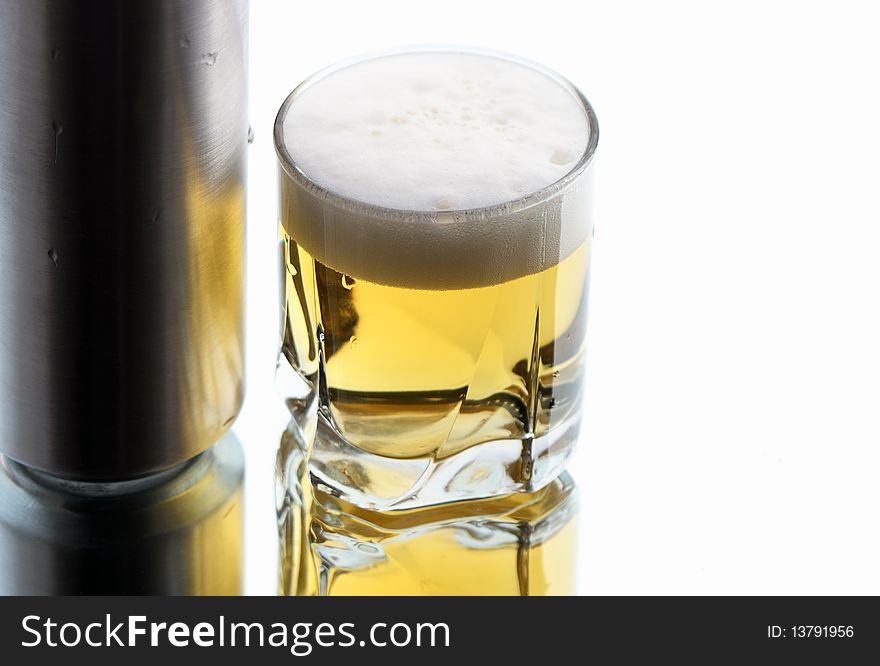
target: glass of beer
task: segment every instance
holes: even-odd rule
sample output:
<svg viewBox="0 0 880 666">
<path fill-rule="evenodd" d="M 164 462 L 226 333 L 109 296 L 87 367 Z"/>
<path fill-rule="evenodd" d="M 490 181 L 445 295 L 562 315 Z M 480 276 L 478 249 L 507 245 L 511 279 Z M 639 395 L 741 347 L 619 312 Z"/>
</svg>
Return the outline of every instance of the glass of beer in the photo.
<svg viewBox="0 0 880 666">
<path fill-rule="evenodd" d="M 599 138 L 596 117 L 585 97 L 568 81 L 542 67 L 512 57 L 476 51 L 427 49 L 383 54 L 334 66 L 309 78 L 288 96 L 277 117 L 274 137 L 280 164 L 280 243 L 283 283 L 283 326 L 278 377 L 293 412 L 302 415 L 301 404 L 314 404 L 310 459 L 310 473 L 333 494 L 367 509 L 392 510 L 541 489 L 562 473 L 580 432 L 591 237 L 591 161 Z"/>
</svg>

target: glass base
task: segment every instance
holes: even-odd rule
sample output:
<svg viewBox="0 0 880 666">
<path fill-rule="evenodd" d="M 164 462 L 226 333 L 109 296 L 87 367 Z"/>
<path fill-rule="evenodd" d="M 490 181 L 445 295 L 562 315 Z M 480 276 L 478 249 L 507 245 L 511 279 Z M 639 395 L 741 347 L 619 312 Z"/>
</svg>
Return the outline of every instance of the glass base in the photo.
<svg viewBox="0 0 880 666">
<path fill-rule="evenodd" d="M 442 459 L 431 456 L 403 459 L 384 457 L 369 453 L 349 443 L 337 433 L 323 413 L 318 412 L 316 432 L 312 443 L 310 463 L 311 473 L 335 495 L 363 508 L 386 511 L 408 509 L 478 498 L 489 498 L 520 492 L 530 493 L 542 489 L 562 473 L 576 444 L 580 427 L 580 419 L 574 419 L 543 436 L 525 440 L 513 439 L 484 442 Z"/>
<path fill-rule="evenodd" d="M 371 595 L 563 595 L 575 592 L 576 515 L 577 511 L 576 488 L 566 471 L 533 493 L 518 492 L 495 497 L 499 485 L 484 488 L 491 497 L 442 503 L 418 508 L 402 508 L 400 500 L 393 511 L 368 510 L 339 497 L 339 489 L 329 487 L 310 470 L 308 459 L 316 443 L 325 451 L 328 423 L 321 425 L 324 437 L 315 439 L 319 421 L 314 398 L 288 401 L 293 417 L 281 437 L 276 470 L 277 512 L 280 542 L 279 590 L 282 595 L 312 596 Z M 541 444 L 537 465 L 531 468 L 548 477 L 553 467 L 543 465 L 556 455 L 554 465 L 562 465 L 572 445 L 561 446 L 557 452 Z M 489 455 L 493 448 L 480 455 L 457 459 L 459 471 L 481 463 L 490 471 L 500 463 Z M 425 477 L 429 482 L 419 489 L 432 492 L 444 473 L 437 463 Z M 428 495 L 415 494 L 415 501 L 423 501 Z M 441 496 L 452 497 L 448 489 Z"/>
<path fill-rule="evenodd" d="M 566 471 L 535 493 L 517 493 L 495 498 L 448 503 L 424 508 L 384 512 L 367 510 L 334 496 L 334 492 L 309 473 L 306 459 L 309 433 L 303 431 L 297 421 L 292 421 L 281 437 L 276 480 L 280 545 L 280 593 L 285 596 L 466 595 L 567 595 L 575 593 L 577 534 L 577 491 Z"/>
</svg>

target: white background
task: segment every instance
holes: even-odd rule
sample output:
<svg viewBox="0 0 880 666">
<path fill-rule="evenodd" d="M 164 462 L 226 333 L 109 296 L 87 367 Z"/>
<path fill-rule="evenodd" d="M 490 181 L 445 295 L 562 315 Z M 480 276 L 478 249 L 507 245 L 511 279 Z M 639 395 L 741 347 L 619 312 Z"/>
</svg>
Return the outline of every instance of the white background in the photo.
<svg viewBox="0 0 880 666">
<path fill-rule="evenodd" d="M 878 18 L 868 2 L 590 2 L 448 0 L 441 2 L 251 0 L 251 113 L 254 132 L 249 178 L 248 397 L 236 429 L 248 453 L 246 592 L 274 595 L 277 578 L 273 478 L 274 453 L 287 416 L 272 382 L 277 345 L 276 166 L 270 129 L 283 98 L 303 77 L 341 58 L 388 47 L 424 44 L 465 44 L 512 52 L 543 63 L 571 79 L 588 95 L 598 114 L 601 132 L 596 162 L 596 235 L 592 273 L 586 427 L 572 470 L 581 490 L 579 590 L 587 594 L 880 594 L 880 540 L 878 536 L 880 411 L 880 107 Z"/>
</svg>

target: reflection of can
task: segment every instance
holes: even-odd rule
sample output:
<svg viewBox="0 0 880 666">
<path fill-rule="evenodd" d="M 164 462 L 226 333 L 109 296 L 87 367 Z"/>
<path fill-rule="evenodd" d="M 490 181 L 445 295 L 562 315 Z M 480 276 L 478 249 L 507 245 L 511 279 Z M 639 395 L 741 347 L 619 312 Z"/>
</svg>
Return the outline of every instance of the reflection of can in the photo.
<svg viewBox="0 0 880 666">
<path fill-rule="evenodd" d="M 0 465 L 0 595 L 138 594 L 143 595 L 233 595 L 241 593 L 243 451 L 236 437 L 229 433 L 214 447 L 193 459 L 165 472 L 137 480 L 113 483 L 84 483 L 64 481 L 35 472 L 6 458 Z"/>
<path fill-rule="evenodd" d="M 244 182 L 247 146 L 247 0 L 3 0 L 0 4 L 0 60 L 3 68 L 0 101 L 0 268 L 0 377 L 0 452 L 21 463 L 66 478 L 103 481 L 129 479 L 173 467 L 217 443 L 237 415 L 242 399 L 243 347 Z"/>
</svg>

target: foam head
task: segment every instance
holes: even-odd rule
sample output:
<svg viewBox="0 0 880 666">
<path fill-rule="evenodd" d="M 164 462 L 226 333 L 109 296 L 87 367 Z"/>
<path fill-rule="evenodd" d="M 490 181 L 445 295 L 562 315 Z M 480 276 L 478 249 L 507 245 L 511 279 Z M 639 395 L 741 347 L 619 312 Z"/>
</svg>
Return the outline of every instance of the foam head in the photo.
<svg viewBox="0 0 880 666">
<path fill-rule="evenodd" d="M 372 207 L 393 211 L 414 211 L 428 215 L 411 216 L 414 226 L 378 223 L 368 232 L 373 241 L 386 236 L 390 248 L 400 249 L 402 243 L 437 248 L 437 243 L 455 246 L 458 257 L 471 240 L 481 244 L 469 252 L 491 252 L 493 241 L 528 245 L 508 254 L 508 261 L 524 260 L 534 270 L 537 257 L 520 255 L 547 251 L 536 233 L 523 241 L 519 230 L 492 231 L 497 225 L 472 222 L 470 229 L 454 229 L 443 222 L 445 213 L 503 206 L 549 188 L 582 164 L 595 130 L 588 107 L 572 87 L 542 69 L 500 56 L 462 52 L 417 51 L 376 57 L 328 72 L 296 91 L 283 108 L 275 132 L 283 162 L 286 156 L 302 179 L 354 205 L 365 204 L 362 213 L 333 216 L 337 224 L 364 225 Z M 311 230 L 313 240 L 326 235 L 326 229 Z M 494 269 L 490 282 L 506 277 Z M 399 252 L 388 260 L 400 263 Z M 418 225 L 416 219 L 435 223 Z M 511 217 L 509 224 L 524 223 Z"/>
</svg>

